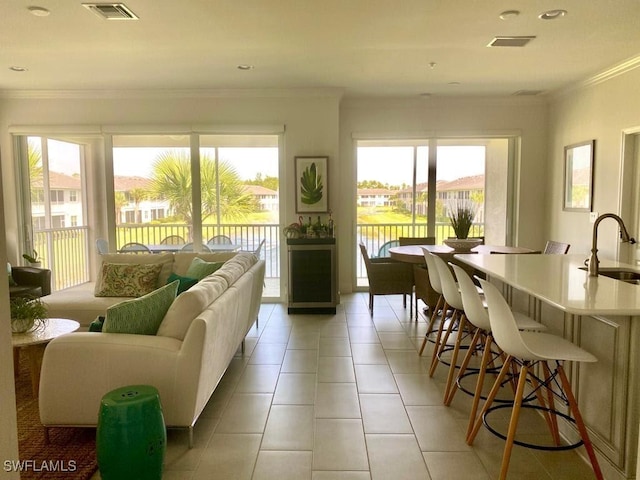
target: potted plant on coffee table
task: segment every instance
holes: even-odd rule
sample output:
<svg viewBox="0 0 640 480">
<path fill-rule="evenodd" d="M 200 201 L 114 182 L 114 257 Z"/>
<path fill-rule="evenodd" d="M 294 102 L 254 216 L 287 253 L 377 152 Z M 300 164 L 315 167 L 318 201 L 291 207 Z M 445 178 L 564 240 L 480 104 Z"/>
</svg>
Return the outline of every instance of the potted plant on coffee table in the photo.
<svg viewBox="0 0 640 480">
<path fill-rule="evenodd" d="M 38 253 L 35 249 L 30 253 L 25 253 L 21 256 L 29 263 L 30 266 L 35 267 L 41 267 L 42 261 L 43 260 L 39 257 Z"/>
<path fill-rule="evenodd" d="M 39 298 L 19 297 L 10 299 L 11 328 L 13 333 L 25 333 L 33 331 L 39 328 L 43 328 L 46 324 L 47 314 L 47 309 L 44 303 Z"/>
<path fill-rule="evenodd" d="M 446 245 L 458 251 L 467 251 L 481 244 L 483 240 L 475 238 L 469 239 L 468 235 L 476 215 L 476 209 L 474 204 L 470 202 L 458 202 L 449 211 L 449 218 L 456 237 L 443 240 Z"/>
</svg>

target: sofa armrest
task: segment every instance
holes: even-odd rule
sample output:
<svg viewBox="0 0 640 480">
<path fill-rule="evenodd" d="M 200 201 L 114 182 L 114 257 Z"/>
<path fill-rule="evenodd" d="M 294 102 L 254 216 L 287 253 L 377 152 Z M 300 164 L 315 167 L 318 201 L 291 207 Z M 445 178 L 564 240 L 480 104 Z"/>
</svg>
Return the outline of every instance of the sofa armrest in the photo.
<svg viewBox="0 0 640 480">
<path fill-rule="evenodd" d="M 12 267 L 11 272 L 13 280 L 20 286 L 31 286 L 40 287 L 42 291 L 42 296 L 51 294 L 51 270 L 36 267 L 22 266 L 15 266 L 17 267 Z"/>
<path fill-rule="evenodd" d="M 153 385 L 159 390 L 164 410 L 170 415 L 178 401 L 175 385 L 182 343 L 177 339 L 156 336 L 81 332 L 76 332 L 53 339 L 46 348 L 43 360 L 40 380 L 39 399 L 41 422 L 45 425 L 96 425 L 100 403 L 103 395 L 116 388 L 128 385 L 142 384 Z"/>
</svg>

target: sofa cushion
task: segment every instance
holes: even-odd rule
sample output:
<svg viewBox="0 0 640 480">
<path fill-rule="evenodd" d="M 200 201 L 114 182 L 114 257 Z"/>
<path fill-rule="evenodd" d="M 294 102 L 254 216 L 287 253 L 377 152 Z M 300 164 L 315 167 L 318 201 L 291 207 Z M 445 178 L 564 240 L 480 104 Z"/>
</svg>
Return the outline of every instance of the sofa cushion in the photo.
<svg viewBox="0 0 640 480">
<path fill-rule="evenodd" d="M 183 340 L 192 321 L 202 312 L 227 289 L 227 283 L 223 278 L 219 277 L 210 276 L 185 292 L 178 296 L 168 310 L 157 332 L 157 336 L 165 336 Z"/>
<path fill-rule="evenodd" d="M 221 268 L 224 262 L 208 262 L 204 260 L 199 257 L 195 257 L 192 262 L 186 273 L 186 277 L 198 278 L 196 279 L 201 280 Z"/>
<path fill-rule="evenodd" d="M 127 333 L 134 334 L 155 335 L 166 313 L 175 299 L 179 283 L 175 281 L 137 299 L 127 300 L 108 308 L 102 331 L 106 333 Z"/>
<path fill-rule="evenodd" d="M 236 252 L 209 252 L 211 253 L 203 252 L 176 252 L 174 255 L 173 272 L 184 277 L 194 258 L 200 258 L 207 262 L 225 262 L 235 256 Z"/>
<path fill-rule="evenodd" d="M 171 273 L 167 282 L 170 283 L 177 280 L 179 284 L 177 293 L 178 295 L 184 292 L 198 283 L 199 279 L 185 276 L 181 276 L 174 273 Z"/>
<path fill-rule="evenodd" d="M 233 285 L 237 279 L 247 271 L 257 262 L 257 258 L 254 254 L 242 252 L 244 253 L 239 253 L 229 260 L 218 270 L 214 274 L 214 276 L 220 276 L 224 278 L 229 286 Z"/>
<path fill-rule="evenodd" d="M 162 264 L 157 264 L 109 263 L 103 262 L 100 280 L 99 278 L 100 289 L 96 289 L 95 296 L 128 297 L 139 297 L 153 291 L 157 288 L 158 280 L 159 275 L 162 269 Z"/>
<path fill-rule="evenodd" d="M 172 253 L 156 254 L 136 253 L 121 253 L 119 254 L 104 254 L 100 256 L 101 265 L 96 276 L 96 289 L 101 288 L 100 283 L 102 264 L 107 263 L 116 263 L 123 264 L 127 263 L 142 264 L 162 264 L 162 269 L 158 279 L 157 287 L 165 285 L 172 270 L 174 257 Z"/>
</svg>

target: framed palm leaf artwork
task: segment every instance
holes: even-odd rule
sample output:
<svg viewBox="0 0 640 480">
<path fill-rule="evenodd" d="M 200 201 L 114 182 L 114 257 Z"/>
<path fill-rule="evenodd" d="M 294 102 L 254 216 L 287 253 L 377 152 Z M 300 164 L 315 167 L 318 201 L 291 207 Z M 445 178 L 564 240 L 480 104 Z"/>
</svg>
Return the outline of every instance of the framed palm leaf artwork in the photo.
<svg viewBox="0 0 640 480">
<path fill-rule="evenodd" d="M 328 211 L 328 157 L 295 157 L 296 197 L 296 213 L 324 213 Z"/>
</svg>

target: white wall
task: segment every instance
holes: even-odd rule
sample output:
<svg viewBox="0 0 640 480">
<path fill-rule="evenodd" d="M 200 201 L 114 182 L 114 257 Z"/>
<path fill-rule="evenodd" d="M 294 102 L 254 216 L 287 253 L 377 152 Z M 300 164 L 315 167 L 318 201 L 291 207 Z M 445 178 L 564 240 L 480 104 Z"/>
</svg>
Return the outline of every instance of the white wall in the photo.
<svg viewBox="0 0 640 480">
<path fill-rule="evenodd" d="M 8 300 L 9 296 L 7 275 L 0 283 L 0 299 L 4 299 L 0 304 L 0 365 L 4 367 L 0 369 L 0 418 L 0 463 L 0 477 L 10 479 L 17 479 L 20 475 L 16 472 L 4 472 L 4 460 L 18 460 L 18 449 L 15 392 L 15 382 L 13 372 L 13 358 L 11 340 L 10 313 Z M 6 241 L 4 235 L 0 235 L 0 265 L 6 265 Z M 0 231 L 5 231 L 3 219 L 0 217 Z M 0 194 L 0 208 L 4 205 Z M 0 182 L 0 193 L 3 186 Z M 0 164 L 0 173 L 2 169 Z"/>
<path fill-rule="evenodd" d="M 640 126 L 640 67 L 605 81 L 573 88 L 554 97 L 550 109 L 549 127 L 550 134 L 548 147 L 549 173 L 547 184 L 547 224 L 545 228 L 552 238 L 572 244 L 570 253 L 588 253 L 591 247 L 591 226 L 588 213 L 576 212 L 566 212 L 562 211 L 563 187 L 563 164 L 564 146 L 592 139 L 596 139 L 594 177 L 594 195 L 593 210 L 601 214 L 609 212 L 620 213 L 621 161 L 622 132 L 626 129 Z M 605 220 L 599 229 L 599 257 L 604 258 L 615 258 L 618 246 L 617 225 L 611 220 Z M 630 197 L 622 200 L 630 203 Z"/>
</svg>

